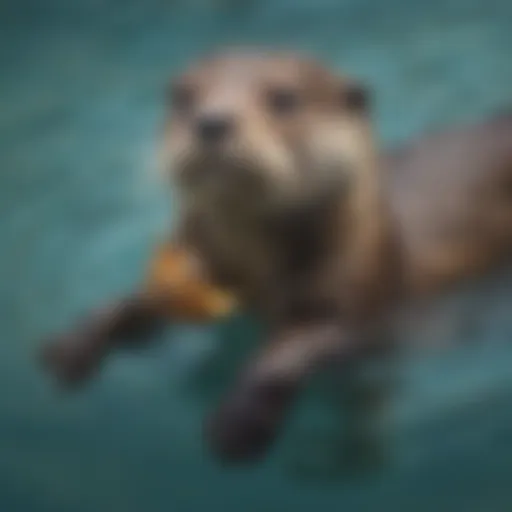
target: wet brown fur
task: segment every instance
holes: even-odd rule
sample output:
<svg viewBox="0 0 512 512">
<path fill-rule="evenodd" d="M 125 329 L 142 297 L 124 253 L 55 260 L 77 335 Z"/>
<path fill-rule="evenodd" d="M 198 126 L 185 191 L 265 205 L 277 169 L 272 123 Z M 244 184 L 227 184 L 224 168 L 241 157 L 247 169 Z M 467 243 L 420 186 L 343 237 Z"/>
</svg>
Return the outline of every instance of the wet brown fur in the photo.
<svg viewBox="0 0 512 512">
<path fill-rule="evenodd" d="M 182 194 L 180 227 L 154 260 L 147 284 L 139 293 L 92 318 L 83 328 L 44 347 L 44 360 L 63 382 L 82 382 L 116 343 L 126 343 L 137 326 L 142 333 L 171 319 L 205 321 L 246 308 L 267 322 L 274 333 L 242 373 L 239 381 L 207 425 L 212 445 L 224 458 L 244 460 L 263 453 L 277 433 L 278 428 L 304 377 L 319 364 L 335 356 L 348 359 L 379 338 L 391 309 L 402 301 L 434 295 L 509 261 L 512 247 L 512 115 L 497 116 L 479 124 L 431 135 L 389 153 L 379 152 L 372 137 L 370 116 L 361 90 L 348 79 L 340 79 L 317 63 L 294 56 L 257 55 L 249 57 L 234 54 L 200 63 L 195 71 L 200 81 L 224 80 L 233 101 L 249 87 L 235 77 L 253 73 L 265 76 L 278 68 L 281 80 L 294 80 L 329 107 L 356 91 L 344 114 L 355 131 L 339 143 L 354 157 L 349 186 L 318 191 L 277 211 L 246 209 L 236 196 L 225 198 L 221 205 L 204 195 Z M 266 119 L 257 117 L 259 105 L 249 116 L 257 137 L 264 137 Z M 278 133 L 287 143 L 299 137 L 293 122 Z M 288 179 L 286 172 L 270 168 L 269 182 Z M 179 122 L 172 121 L 170 130 L 179 130 Z M 140 333 L 131 339 L 142 340 Z"/>
</svg>

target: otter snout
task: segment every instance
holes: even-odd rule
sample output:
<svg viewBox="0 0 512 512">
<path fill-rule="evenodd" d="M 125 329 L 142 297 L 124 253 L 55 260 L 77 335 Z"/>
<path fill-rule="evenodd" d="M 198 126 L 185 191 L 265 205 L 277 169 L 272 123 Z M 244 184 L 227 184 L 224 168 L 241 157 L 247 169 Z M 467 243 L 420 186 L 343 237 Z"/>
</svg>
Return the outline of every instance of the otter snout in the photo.
<svg viewBox="0 0 512 512">
<path fill-rule="evenodd" d="M 195 127 L 196 136 L 201 143 L 210 145 L 222 143 L 233 134 L 235 127 L 234 117 L 228 114 L 220 113 L 213 114 L 207 114 L 199 115 L 196 120 Z"/>
</svg>

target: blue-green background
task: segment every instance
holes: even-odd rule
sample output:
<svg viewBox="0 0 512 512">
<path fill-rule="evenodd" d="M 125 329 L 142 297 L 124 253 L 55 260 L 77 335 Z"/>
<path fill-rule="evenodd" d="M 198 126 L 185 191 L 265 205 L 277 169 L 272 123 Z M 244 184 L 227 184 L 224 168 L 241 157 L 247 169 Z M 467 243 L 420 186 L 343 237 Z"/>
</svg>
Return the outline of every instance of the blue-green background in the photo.
<svg viewBox="0 0 512 512">
<path fill-rule="evenodd" d="M 506 341 L 512 332 L 510 280 L 499 279 L 477 290 L 471 298 L 471 321 L 449 319 L 462 303 L 459 299 L 442 305 L 429 324 L 440 337 L 488 342 L 409 364 L 404 392 L 394 414 L 394 464 L 385 468 L 379 478 L 348 480 L 325 471 L 307 479 L 297 468 L 311 463 L 320 448 L 335 451 L 318 433 L 329 416 L 332 430 L 332 408 L 322 394 L 301 404 L 279 448 L 257 469 L 225 471 L 206 454 L 201 435 L 201 420 L 232 376 L 239 346 L 223 349 L 224 356 L 214 356 L 219 345 L 212 333 L 184 328 L 167 333 L 167 342 L 140 357 L 117 356 L 88 390 L 70 397 L 56 391 L 34 363 L 34 352 L 43 337 L 66 326 L 85 311 L 132 288 L 140 278 L 153 241 L 164 231 L 168 215 L 166 192 L 153 174 L 155 136 L 161 116 L 161 94 L 164 81 L 177 67 L 217 43 L 279 44 L 307 50 L 371 83 L 375 92 L 375 119 L 383 142 L 401 141 L 427 129 L 477 119 L 501 107 L 512 106 L 512 4 L 509 0 L 158 0 L 3 0 L 0 4 L 0 512 L 7 512 L 272 511 L 351 510 L 436 511 L 512 511 L 512 352 Z M 246 323 L 238 322 L 221 329 L 222 336 L 253 335 Z"/>
</svg>

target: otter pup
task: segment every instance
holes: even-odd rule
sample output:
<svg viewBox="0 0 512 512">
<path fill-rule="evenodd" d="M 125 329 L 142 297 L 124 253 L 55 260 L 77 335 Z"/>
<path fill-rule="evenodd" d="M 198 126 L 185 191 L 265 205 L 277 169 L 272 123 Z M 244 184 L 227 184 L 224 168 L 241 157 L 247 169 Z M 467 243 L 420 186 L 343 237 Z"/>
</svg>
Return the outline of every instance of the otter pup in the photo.
<svg viewBox="0 0 512 512">
<path fill-rule="evenodd" d="M 436 292 L 506 261 L 512 248 L 512 117 L 505 116 L 471 127 L 429 137 L 386 155 L 379 152 L 373 136 L 368 93 L 362 84 L 340 76 L 313 60 L 295 54 L 255 52 L 228 52 L 206 58 L 190 67 L 169 89 L 169 118 L 163 134 L 163 160 L 179 193 L 180 227 L 156 255 L 147 284 L 138 293 L 92 316 L 82 327 L 43 346 L 43 361 L 66 384 L 78 383 L 90 376 L 106 353 L 123 344 L 145 341 L 150 330 L 164 326 L 168 320 L 208 321 L 244 309 L 255 314 L 270 327 L 271 336 L 242 372 L 238 383 L 207 424 L 214 449 L 229 460 L 247 460 L 263 453 L 272 441 L 306 375 L 321 364 L 331 360 L 348 361 L 380 346 L 393 308 L 408 300 Z"/>
</svg>

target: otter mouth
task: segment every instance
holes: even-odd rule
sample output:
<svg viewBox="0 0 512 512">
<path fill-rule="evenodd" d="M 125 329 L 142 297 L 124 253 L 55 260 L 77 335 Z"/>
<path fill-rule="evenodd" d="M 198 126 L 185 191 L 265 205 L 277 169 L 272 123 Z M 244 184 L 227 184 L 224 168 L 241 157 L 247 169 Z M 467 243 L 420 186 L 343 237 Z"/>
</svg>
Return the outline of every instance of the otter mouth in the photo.
<svg viewBox="0 0 512 512">
<path fill-rule="evenodd" d="M 231 189 L 235 192 L 248 191 L 255 193 L 263 193 L 266 188 L 266 181 L 264 177 L 264 173 L 255 162 L 241 156 L 233 156 L 222 150 L 209 149 L 196 152 L 193 157 L 185 160 L 177 168 L 180 182 L 190 187 L 200 187 L 215 184 L 217 188 Z"/>
</svg>

